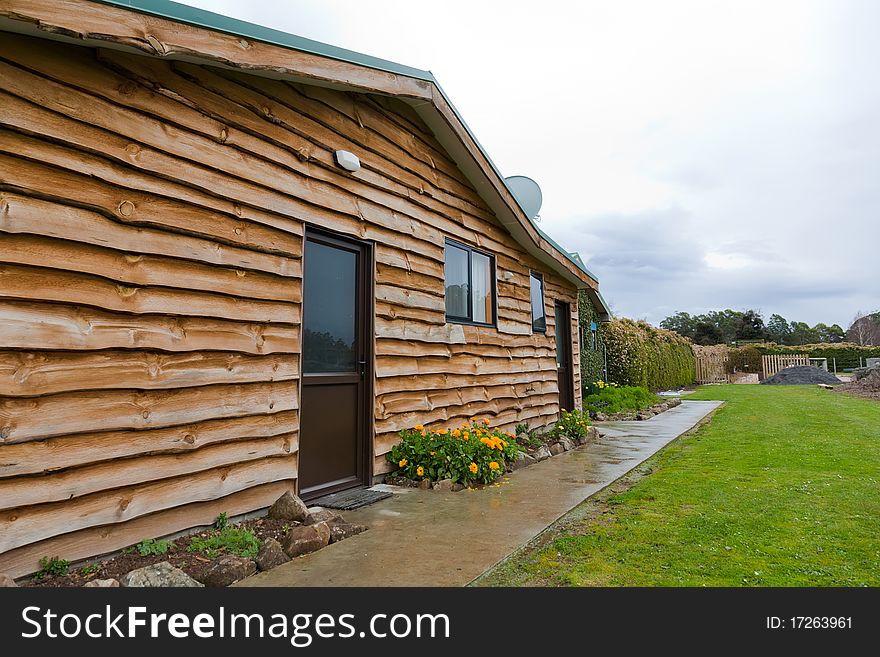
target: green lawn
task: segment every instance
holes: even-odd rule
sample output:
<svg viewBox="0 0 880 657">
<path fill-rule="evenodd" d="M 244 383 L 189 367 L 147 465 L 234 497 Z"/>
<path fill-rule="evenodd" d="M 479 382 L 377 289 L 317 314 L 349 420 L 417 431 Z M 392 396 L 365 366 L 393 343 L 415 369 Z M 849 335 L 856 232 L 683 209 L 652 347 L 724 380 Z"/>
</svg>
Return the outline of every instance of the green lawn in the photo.
<svg viewBox="0 0 880 657">
<path fill-rule="evenodd" d="M 704 386 L 687 399 L 727 400 L 707 426 L 680 438 L 646 463 L 648 473 L 627 489 L 620 483 L 574 510 L 536 544 L 507 560 L 481 579 L 478 585 L 628 586 L 880 586 L 880 403 L 806 386 Z"/>
</svg>

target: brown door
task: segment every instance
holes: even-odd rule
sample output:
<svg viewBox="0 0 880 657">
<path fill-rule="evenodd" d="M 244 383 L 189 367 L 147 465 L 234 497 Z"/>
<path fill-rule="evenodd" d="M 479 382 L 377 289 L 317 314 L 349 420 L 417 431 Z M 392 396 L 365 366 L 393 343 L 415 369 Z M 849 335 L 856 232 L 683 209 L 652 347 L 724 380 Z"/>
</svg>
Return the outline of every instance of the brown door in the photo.
<svg viewBox="0 0 880 657">
<path fill-rule="evenodd" d="M 555 301 L 555 323 L 557 366 L 558 384 L 560 395 L 560 407 L 564 410 L 572 410 L 574 406 L 572 359 L 571 320 L 569 305 L 561 301 Z"/>
<path fill-rule="evenodd" d="M 307 231 L 303 267 L 303 306 L 302 389 L 298 473 L 300 496 L 306 499 L 362 485 L 369 481 L 368 436 L 371 432 L 367 414 L 371 375 L 370 331 L 372 311 L 371 254 L 368 244 Z"/>
</svg>

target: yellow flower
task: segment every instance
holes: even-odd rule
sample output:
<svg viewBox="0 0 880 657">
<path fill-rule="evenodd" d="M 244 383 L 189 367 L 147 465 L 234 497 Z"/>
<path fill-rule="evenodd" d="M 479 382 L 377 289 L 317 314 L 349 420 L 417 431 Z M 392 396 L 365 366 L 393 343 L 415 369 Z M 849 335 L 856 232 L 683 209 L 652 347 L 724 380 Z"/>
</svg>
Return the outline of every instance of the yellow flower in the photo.
<svg viewBox="0 0 880 657">
<path fill-rule="evenodd" d="M 406 458 L 402 458 L 398 463 L 398 466 L 401 468 L 405 467 L 408 462 Z"/>
<path fill-rule="evenodd" d="M 433 456 L 437 455 L 436 454 L 436 452 L 434 451 L 430 451 L 430 455 Z"/>
<path fill-rule="evenodd" d="M 463 436 L 464 440 L 468 440 L 470 436 L 470 434 L 468 431 L 464 431 L 463 434 Z"/>
<path fill-rule="evenodd" d="M 498 470 L 500 466 L 497 462 L 493 461 L 489 463 L 489 468 L 494 471 L 494 470 Z"/>
<path fill-rule="evenodd" d="M 476 422 L 477 420 L 477 418 L 476 417 L 472 417 L 468 420 L 472 423 Z"/>
<path fill-rule="evenodd" d="M 424 474 L 424 469 L 422 466 L 418 466 L 416 472 L 417 475 L 419 476 L 423 476 Z"/>
<path fill-rule="evenodd" d="M 452 431 L 452 436 L 457 438 L 461 436 L 461 431 L 458 429 L 456 429 Z"/>
<path fill-rule="evenodd" d="M 483 418 L 482 422 L 487 425 L 491 424 L 490 423 L 490 420 L 487 418 Z"/>
<path fill-rule="evenodd" d="M 415 425 L 414 429 L 417 431 L 422 431 L 424 430 L 424 426 L 420 424 L 416 425 Z"/>
<path fill-rule="evenodd" d="M 436 432 L 441 435 L 445 435 L 449 433 L 447 429 L 441 429 Z"/>
<path fill-rule="evenodd" d="M 478 470 L 478 466 L 473 462 L 472 461 L 468 467 L 471 473 L 476 474 Z"/>
</svg>

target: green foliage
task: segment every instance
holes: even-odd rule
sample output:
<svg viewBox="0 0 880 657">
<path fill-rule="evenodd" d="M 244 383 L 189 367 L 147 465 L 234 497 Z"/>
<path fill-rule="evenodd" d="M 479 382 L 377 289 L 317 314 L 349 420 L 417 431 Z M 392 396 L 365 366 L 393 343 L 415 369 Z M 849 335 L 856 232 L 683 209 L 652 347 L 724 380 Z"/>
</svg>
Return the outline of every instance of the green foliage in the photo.
<svg viewBox="0 0 880 657">
<path fill-rule="evenodd" d="M 215 519 L 212 526 L 216 529 L 221 530 L 226 528 L 229 524 L 228 516 L 226 512 L 221 512 Z"/>
<path fill-rule="evenodd" d="M 79 574 L 83 576 L 91 575 L 97 573 L 100 569 L 100 564 L 94 563 L 81 567 L 79 570 Z"/>
<path fill-rule="evenodd" d="M 517 435 L 525 434 L 528 435 L 529 431 L 528 423 L 519 423 L 515 425 L 514 434 Z"/>
<path fill-rule="evenodd" d="M 51 558 L 45 556 L 39 560 L 40 570 L 33 574 L 33 580 L 40 580 L 48 576 L 59 577 L 67 576 L 69 570 L 70 562 L 56 556 Z"/>
<path fill-rule="evenodd" d="M 158 540 L 149 538 L 151 539 L 144 539 L 134 547 L 141 556 L 154 556 L 166 554 L 172 546 L 172 542 L 167 540 Z"/>
<path fill-rule="evenodd" d="M 797 345 L 816 343 L 835 343 L 844 341 L 846 334 L 837 323 L 830 326 L 820 322 L 811 328 L 807 323 L 794 321 L 790 322 L 778 314 L 772 314 L 765 327 L 763 317 L 759 311 L 749 310 L 743 312 L 727 309 L 692 316 L 685 312 L 677 312 L 660 322 L 660 327 L 674 331 L 700 345 L 728 344 L 739 342 L 771 340 L 778 344 Z"/>
<path fill-rule="evenodd" d="M 825 343 L 791 346 L 768 343 L 752 345 L 761 355 L 768 354 L 806 354 L 812 358 L 828 358 L 829 371 L 835 359 L 838 371 L 845 368 L 855 368 L 860 366 L 860 359 L 880 357 L 880 347 L 860 346 L 853 343 L 845 342 L 843 343 Z"/>
<path fill-rule="evenodd" d="M 605 379 L 604 347 L 605 349 L 604 334 L 605 323 L 599 321 L 598 313 L 590 301 L 586 291 L 580 290 L 578 297 L 580 340 L 580 355 L 581 381 L 592 381 L 598 379 Z M 591 328 L 595 323 L 596 331 Z"/>
<path fill-rule="evenodd" d="M 449 479 L 464 485 L 476 482 L 490 483 L 505 472 L 505 462 L 514 459 L 521 449 L 514 440 L 515 434 L 491 428 L 487 420 L 472 418 L 470 423 L 452 429 L 446 428 L 428 431 L 421 425 L 400 432 L 401 441 L 393 447 L 387 458 L 398 468 L 394 474 L 416 480 L 426 479 L 437 480 Z"/>
<path fill-rule="evenodd" d="M 693 383 L 695 379 L 695 360 L 690 342 L 673 331 L 656 328 L 642 321 L 637 322 L 623 318 L 616 318 L 605 325 L 604 332 L 608 364 L 608 379 L 621 385 L 637 386 L 652 389 L 667 389 Z"/>
<path fill-rule="evenodd" d="M 227 526 L 206 538 L 196 536 L 191 539 L 187 552 L 200 552 L 211 558 L 217 557 L 221 554 L 229 554 L 244 557 L 256 557 L 260 547 L 260 541 L 250 529 Z"/>
<path fill-rule="evenodd" d="M 728 353 L 728 370 L 731 372 L 742 372 L 757 373 L 761 372 L 763 368 L 761 351 L 754 345 L 747 345 L 743 347 L 730 349 Z"/>
<path fill-rule="evenodd" d="M 584 407 L 587 412 L 597 412 L 612 414 L 628 410 L 636 411 L 651 407 L 662 400 L 644 387 L 628 386 L 618 386 L 612 383 L 606 386 L 597 386 L 595 391 L 584 397 Z"/>
<path fill-rule="evenodd" d="M 566 437 L 577 440 L 586 437 L 591 423 L 588 412 L 584 411 L 573 410 L 571 411 L 562 411 L 560 419 L 555 423 L 553 431 L 556 436 L 561 437 Z"/>
</svg>

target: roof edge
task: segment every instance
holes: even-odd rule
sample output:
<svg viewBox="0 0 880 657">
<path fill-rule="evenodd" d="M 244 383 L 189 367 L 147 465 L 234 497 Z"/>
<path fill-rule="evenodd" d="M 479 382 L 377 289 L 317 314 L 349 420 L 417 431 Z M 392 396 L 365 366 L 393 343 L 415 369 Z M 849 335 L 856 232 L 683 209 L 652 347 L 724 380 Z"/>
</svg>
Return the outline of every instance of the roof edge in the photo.
<svg viewBox="0 0 880 657">
<path fill-rule="evenodd" d="M 94 2 L 152 15 L 170 20 L 267 43 L 382 71 L 411 77 L 437 84 L 433 74 L 427 71 L 342 48 L 282 31 L 169 0 L 91 0 Z"/>
</svg>

